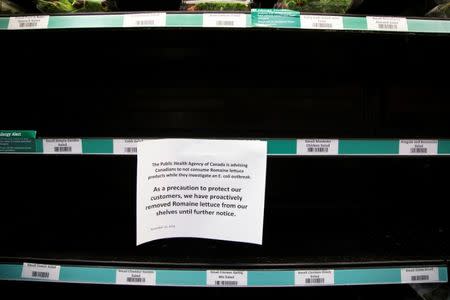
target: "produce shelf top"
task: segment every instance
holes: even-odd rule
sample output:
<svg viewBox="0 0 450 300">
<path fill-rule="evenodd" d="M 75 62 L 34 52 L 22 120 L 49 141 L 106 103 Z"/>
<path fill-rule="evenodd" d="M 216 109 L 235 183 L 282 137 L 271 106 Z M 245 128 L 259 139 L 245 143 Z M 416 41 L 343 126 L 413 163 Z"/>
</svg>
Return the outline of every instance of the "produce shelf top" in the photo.
<svg viewBox="0 0 450 300">
<path fill-rule="evenodd" d="M 0 30 L 65 29 L 104 28 L 200 28 L 283 28 L 288 29 L 361 31 L 384 32 L 417 33 L 450 33 L 450 20 L 443 19 L 392 17 L 338 15 L 303 13 L 281 9 L 255 9 L 248 13 L 243 12 L 235 13 L 212 12 L 204 13 L 196 12 L 192 13 L 186 12 L 152 12 L 109 14 L 36 15 L 0 17 Z"/>
</svg>

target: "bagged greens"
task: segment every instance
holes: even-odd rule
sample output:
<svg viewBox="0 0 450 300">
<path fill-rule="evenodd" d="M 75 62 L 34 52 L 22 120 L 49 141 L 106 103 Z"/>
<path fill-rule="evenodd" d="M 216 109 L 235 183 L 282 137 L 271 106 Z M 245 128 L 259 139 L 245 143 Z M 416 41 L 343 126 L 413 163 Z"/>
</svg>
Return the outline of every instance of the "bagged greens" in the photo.
<svg viewBox="0 0 450 300">
<path fill-rule="evenodd" d="M 0 13 L 7 14 L 13 14 L 22 13 L 24 12 L 22 8 L 16 4 L 10 1 L 6 0 L 0 0 Z"/>
<path fill-rule="evenodd" d="M 107 12 L 112 10 L 116 7 L 114 1 L 110 0 L 37 0 L 37 8 L 41 11 L 45 13 L 67 13 L 90 12 Z"/>
<path fill-rule="evenodd" d="M 251 9 L 250 4 L 251 6 L 250 0 L 183 0 L 181 8 L 182 10 L 195 11 L 245 11 Z"/>
<path fill-rule="evenodd" d="M 295 10 L 298 11 L 312 12 L 335 13 L 345 13 L 349 9 L 350 9 L 355 1 L 351 0 L 277 0 L 279 1 L 275 4 L 275 8 Z"/>
<path fill-rule="evenodd" d="M 431 10 L 427 15 L 429 17 L 446 18 L 450 18 L 450 0 L 436 0 L 436 4 L 439 4 Z"/>
</svg>

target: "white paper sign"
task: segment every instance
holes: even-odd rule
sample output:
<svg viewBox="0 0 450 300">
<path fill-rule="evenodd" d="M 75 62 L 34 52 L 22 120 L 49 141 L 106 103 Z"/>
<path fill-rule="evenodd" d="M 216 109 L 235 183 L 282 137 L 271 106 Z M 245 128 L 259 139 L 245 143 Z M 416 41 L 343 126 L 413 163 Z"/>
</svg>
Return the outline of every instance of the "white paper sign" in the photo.
<svg viewBox="0 0 450 300">
<path fill-rule="evenodd" d="M 368 17 L 370 16 L 366 17 L 368 30 L 383 31 L 408 31 L 408 27 L 407 20 L 406 18 L 396 17 Z"/>
<path fill-rule="evenodd" d="M 330 285 L 334 285 L 334 270 L 299 270 L 295 272 L 295 285 L 304 286 L 311 286 Z"/>
<path fill-rule="evenodd" d="M 344 29 L 343 21 L 343 17 L 341 16 L 332 16 L 312 15 L 302 15 L 300 16 L 301 24 L 301 28 L 310 29 L 335 29 L 337 30 Z"/>
<path fill-rule="evenodd" d="M 297 154 L 302 155 L 338 155 L 338 151 L 339 143 L 336 139 L 332 140 L 328 139 L 304 139 L 300 140 L 297 140 Z"/>
<path fill-rule="evenodd" d="M 400 140 L 399 153 L 401 155 L 436 155 L 438 152 L 438 140 Z"/>
<path fill-rule="evenodd" d="M 129 154 L 136 155 L 137 153 L 137 145 L 138 143 L 143 141 L 143 139 L 114 139 L 113 142 L 113 153 L 116 154 Z"/>
<path fill-rule="evenodd" d="M 131 285 L 156 285 L 156 275 L 155 271 L 151 270 L 146 270 L 124 269 L 118 269 L 116 272 L 116 284 Z"/>
<path fill-rule="evenodd" d="M 247 141 L 164 139 L 144 141 L 138 144 L 137 199 L 137 245 L 157 239 L 177 237 L 195 237 L 262 244 L 267 145 L 266 141 Z"/>
<path fill-rule="evenodd" d="M 47 265 L 31 263 L 24 263 L 22 269 L 22 278 L 36 279 L 47 280 L 52 280 L 57 281 L 59 280 L 60 270 L 60 266 L 54 265 Z"/>
<path fill-rule="evenodd" d="M 203 27 L 246 27 L 247 21 L 247 15 L 245 14 L 234 14 L 218 13 L 214 14 L 210 13 L 206 13 L 204 14 L 203 15 Z"/>
<path fill-rule="evenodd" d="M 247 271 L 242 271 L 222 270 L 207 270 L 207 285 L 214 286 L 247 286 Z"/>
<path fill-rule="evenodd" d="M 166 13 L 144 13 L 142 14 L 125 14 L 123 20 L 123 27 L 165 27 L 166 25 Z"/>
<path fill-rule="evenodd" d="M 48 26 L 49 20 L 49 16 L 47 15 L 45 16 L 30 16 L 14 17 L 10 17 L 8 27 L 8 29 L 13 30 L 18 30 L 23 29 L 21 30 L 30 29 L 46 29 Z"/>
<path fill-rule="evenodd" d="M 429 267 L 431 268 L 405 268 L 401 269 L 401 279 L 402 283 L 412 283 L 433 282 L 439 282 L 439 275 L 438 268 L 434 267 Z"/>
<path fill-rule="evenodd" d="M 82 143 L 81 139 L 44 139 L 43 142 L 43 152 L 49 154 L 81 154 L 82 152 Z"/>
</svg>

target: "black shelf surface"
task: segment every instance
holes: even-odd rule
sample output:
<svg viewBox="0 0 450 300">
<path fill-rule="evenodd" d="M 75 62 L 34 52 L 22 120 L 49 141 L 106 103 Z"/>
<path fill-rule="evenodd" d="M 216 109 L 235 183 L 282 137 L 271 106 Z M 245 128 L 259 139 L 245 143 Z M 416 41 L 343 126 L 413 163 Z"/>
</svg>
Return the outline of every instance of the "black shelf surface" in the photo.
<svg viewBox="0 0 450 300">
<path fill-rule="evenodd" d="M 450 40 L 447 34 L 432 34 L 306 31 L 271 29 L 206 29 L 202 28 L 130 29 L 115 29 L 20 31 L 0 31 L 1 49 L 6 58 L 2 62 L 2 69 L 9 71 L 0 73 L 2 113 L 0 128 L 5 129 L 27 128 L 37 130 L 40 137 L 196 137 L 375 138 L 450 138 L 448 89 L 445 55 L 450 52 Z"/>
<path fill-rule="evenodd" d="M 263 246 L 203 239 L 165 239 L 136 246 L 136 158 L 127 156 L 78 156 L 0 155 L 3 215 L 0 221 L 2 239 L 0 257 L 2 261 L 33 261 L 66 263 L 152 265 L 162 267 L 197 267 L 204 266 L 231 267 L 283 267 L 306 266 L 385 265 L 445 263 L 449 253 L 449 226 L 446 206 L 447 172 L 450 166 L 450 158 L 387 158 L 375 157 L 313 158 L 268 158 Z"/>
</svg>

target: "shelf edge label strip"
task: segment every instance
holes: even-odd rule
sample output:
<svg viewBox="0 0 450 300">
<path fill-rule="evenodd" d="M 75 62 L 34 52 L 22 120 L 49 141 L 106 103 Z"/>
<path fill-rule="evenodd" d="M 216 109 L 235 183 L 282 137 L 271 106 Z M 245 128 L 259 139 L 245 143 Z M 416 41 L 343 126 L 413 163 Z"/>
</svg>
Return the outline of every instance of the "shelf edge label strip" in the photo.
<svg viewBox="0 0 450 300">
<path fill-rule="evenodd" d="M 368 268 L 316 270 L 178 270 L 171 269 L 167 270 L 143 269 L 139 268 L 132 269 L 109 267 L 94 267 L 43 265 L 24 263 L 23 265 L 17 264 L 0 264 L 0 280 L 46 281 L 55 282 L 110 284 L 152 285 L 163 286 L 222 286 L 226 287 L 235 286 L 263 287 L 268 286 L 304 286 L 337 285 L 363 285 L 386 284 L 428 283 L 435 282 L 444 283 L 448 282 L 447 268 L 442 266 L 428 267 L 396 268 Z"/>
</svg>

